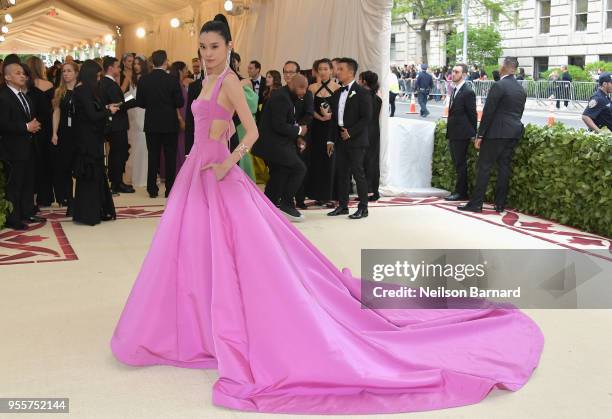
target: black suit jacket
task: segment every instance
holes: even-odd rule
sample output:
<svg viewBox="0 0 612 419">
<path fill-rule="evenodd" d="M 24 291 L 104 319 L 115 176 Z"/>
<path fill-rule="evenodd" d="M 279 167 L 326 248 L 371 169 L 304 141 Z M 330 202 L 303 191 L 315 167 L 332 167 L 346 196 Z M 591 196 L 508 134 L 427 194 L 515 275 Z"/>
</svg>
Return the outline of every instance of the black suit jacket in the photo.
<svg viewBox="0 0 612 419">
<path fill-rule="evenodd" d="M 361 147 L 366 147 L 369 145 L 368 136 L 368 129 L 372 116 L 372 103 L 371 94 L 355 81 L 349 91 L 343 115 L 343 122 L 344 126 L 348 131 L 350 138 L 346 141 L 341 139 L 340 134 L 340 130 L 338 118 L 339 104 L 342 89 L 336 90 L 332 96 L 330 101 L 332 113 L 332 119 L 330 124 L 329 141 L 333 141 L 336 146 Z"/>
<path fill-rule="evenodd" d="M 451 139 L 469 139 L 476 136 L 477 128 L 477 119 L 476 96 L 472 88 L 465 82 L 451 101 L 448 116 L 446 138 Z"/>
<path fill-rule="evenodd" d="M 524 129 L 521 119 L 524 111 L 527 96 L 523 88 L 512 75 L 508 75 L 493 85 L 490 90 L 487 96 L 480 125 L 478 131 L 478 136 L 487 139 L 518 139 L 522 136 Z"/>
<path fill-rule="evenodd" d="M 283 87 L 274 91 L 267 101 L 262 113 L 261 120 L 259 126 L 259 140 L 253 145 L 253 154 L 266 160 L 273 159 L 279 156 L 279 150 L 288 148 L 295 151 L 296 141 L 299 131 L 299 127 L 296 121 L 294 100 L 287 87 Z"/>
<path fill-rule="evenodd" d="M 14 93 L 7 85 L 3 85 L 0 91 L 0 159 L 5 160 L 24 161 L 28 159 L 32 150 L 33 140 L 34 136 L 27 131 L 26 125 L 29 121 L 21 103 L 18 98 Z M 31 100 L 24 94 L 29 106 L 32 119 L 37 116 L 35 107 Z"/>
<path fill-rule="evenodd" d="M 114 103 L 123 103 L 119 110 L 112 117 L 111 132 L 126 131 L 129 129 L 129 122 L 127 110 L 136 106 L 136 100 L 131 100 L 125 103 L 125 97 L 119 85 L 115 81 L 110 79 L 107 77 L 103 77 L 100 81 L 100 92 L 103 105 Z"/>
<path fill-rule="evenodd" d="M 184 99 L 181 91 L 181 87 L 178 79 L 160 69 L 155 69 L 150 73 L 141 77 L 138 83 L 136 100 L 137 106 L 145 109 L 145 118 L 144 129 L 145 133 L 178 133 L 179 129 L 177 110 L 184 105 Z"/>
<path fill-rule="evenodd" d="M 261 116 L 261 112 L 260 107 L 261 109 L 264 99 L 264 92 L 266 85 L 266 79 L 265 77 L 260 75 L 259 80 L 258 106 L 257 109 L 256 117 L 256 121 L 258 124 Z M 252 86 L 253 84 L 253 89 L 255 89 L 253 80 L 251 80 Z"/>
</svg>

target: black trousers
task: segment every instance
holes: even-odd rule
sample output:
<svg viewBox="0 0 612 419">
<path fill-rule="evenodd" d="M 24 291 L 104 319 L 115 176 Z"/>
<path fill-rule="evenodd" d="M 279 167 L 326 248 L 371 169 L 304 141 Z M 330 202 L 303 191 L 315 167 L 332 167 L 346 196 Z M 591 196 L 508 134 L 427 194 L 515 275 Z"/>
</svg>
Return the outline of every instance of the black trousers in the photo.
<svg viewBox="0 0 612 419">
<path fill-rule="evenodd" d="M 357 188 L 357 192 L 360 200 L 358 208 L 367 208 L 368 204 L 368 186 L 365 175 L 364 164 L 364 159 L 366 151 L 366 147 L 349 147 L 337 144 L 335 149 L 337 169 L 339 207 L 348 208 L 350 176 L 352 174 L 355 180 Z"/>
<path fill-rule="evenodd" d="M 108 136 L 110 144 L 108 163 L 108 177 L 113 188 L 118 187 L 123 181 L 123 174 L 125 171 L 125 165 L 128 159 L 129 155 L 128 133 L 126 129 L 125 131 L 121 131 L 111 132 L 109 136 Z"/>
<path fill-rule="evenodd" d="M 6 185 L 5 186 L 5 194 L 6 198 L 12 205 L 12 211 L 7 215 L 6 222 L 7 225 L 17 225 L 27 218 L 35 215 L 34 206 L 35 170 L 35 156 L 32 151 L 29 159 L 24 161 L 2 161 L 4 169 Z"/>
<path fill-rule="evenodd" d="M 176 157 L 178 138 L 178 133 L 145 133 L 148 152 L 147 192 L 151 193 L 157 193 L 159 189 L 157 185 L 157 177 L 160 165 L 160 157 L 161 149 L 163 146 L 165 163 L 165 192 L 166 196 L 169 194 L 175 179 L 176 173 Z"/>
<path fill-rule="evenodd" d="M 35 181 L 34 189 L 37 205 L 42 206 L 49 206 L 56 200 L 52 185 L 52 170 L 51 166 L 52 152 L 51 150 L 53 146 L 48 129 L 43 129 L 40 134 L 34 136 L 34 157 L 35 161 L 34 165 L 29 168 L 34 171 Z"/>
<path fill-rule="evenodd" d="M 270 177 L 266 185 L 264 193 L 270 200 L 275 205 L 279 203 L 286 205 L 293 206 L 293 199 L 301 185 L 306 174 L 307 169 L 304 163 L 297 154 L 293 145 L 279 147 L 278 151 L 276 149 L 273 157 L 265 160 L 269 168 Z"/>
<path fill-rule="evenodd" d="M 379 196 L 380 168 L 380 142 L 375 142 L 370 139 L 371 145 L 366 149 L 365 158 L 365 173 L 368 186 L 368 191 L 373 193 L 375 196 Z"/>
<path fill-rule="evenodd" d="M 301 152 L 296 146 L 296 153 L 307 169 L 302 182 L 296 193 L 295 197 L 297 202 L 304 203 L 307 196 L 310 192 L 307 188 L 309 180 L 309 176 L 311 169 L 311 146 L 310 142 L 308 142 L 305 149 Z"/>
<path fill-rule="evenodd" d="M 389 92 L 389 96 L 390 112 L 390 117 L 394 117 L 395 112 L 396 108 L 396 98 L 398 94 L 397 93 Z"/>
<path fill-rule="evenodd" d="M 469 145 L 471 140 L 469 139 L 449 139 L 449 148 L 452 160 L 456 173 L 456 179 L 454 192 L 462 196 L 468 196 L 468 177 L 467 154 Z"/>
<path fill-rule="evenodd" d="M 477 167 L 477 179 L 470 205 L 479 206 L 483 204 L 491 170 L 496 163 L 498 167 L 497 180 L 495 192 L 495 204 L 499 206 L 505 206 L 508 192 L 511 172 L 511 162 L 518 139 L 484 139 L 481 144 Z"/>
</svg>

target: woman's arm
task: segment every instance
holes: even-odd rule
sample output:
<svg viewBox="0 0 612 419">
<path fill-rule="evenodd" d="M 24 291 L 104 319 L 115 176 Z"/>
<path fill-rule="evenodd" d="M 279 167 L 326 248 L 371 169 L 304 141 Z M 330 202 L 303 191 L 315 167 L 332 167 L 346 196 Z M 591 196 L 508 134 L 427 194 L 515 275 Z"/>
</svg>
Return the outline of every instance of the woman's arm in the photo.
<svg viewBox="0 0 612 419">
<path fill-rule="evenodd" d="M 218 180 L 222 179 L 229 170 L 249 151 L 257 140 L 259 135 L 255 121 L 248 106 L 243 90 L 242 84 L 234 74 L 229 74 L 223 82 L 222 87 L 226 93 L 231 105 L 235 110 L 245 130 L 245 134 L 240 143 L 232 153 L 228 156 L 224 162 L 220 164 L 214 163 L 204 166 L 203 169 L 213 169 Z"/>
<path fill-rule="evenodd" d="M 52 122 L 52 143 L 57 146 L 58 140 L 58 134 L 57 136 L 58 131 L 60 116 L 60 109 L 59 106 L 55 107 L 53 111 Z"/>
</svg>

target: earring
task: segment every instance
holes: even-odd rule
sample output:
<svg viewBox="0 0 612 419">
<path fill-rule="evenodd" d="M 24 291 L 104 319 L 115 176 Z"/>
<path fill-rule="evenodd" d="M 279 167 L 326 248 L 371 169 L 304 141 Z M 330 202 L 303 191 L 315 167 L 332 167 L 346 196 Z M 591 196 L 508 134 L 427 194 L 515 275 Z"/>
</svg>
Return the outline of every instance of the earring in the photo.
<svg viewBox="0 0 612 419">
<path fill-rule="evenodd" d="M 227 60 L 227 67 L 230 67 L 231 59 L 232 52 L 231 49 L 228 53 Z"/>
</svg>

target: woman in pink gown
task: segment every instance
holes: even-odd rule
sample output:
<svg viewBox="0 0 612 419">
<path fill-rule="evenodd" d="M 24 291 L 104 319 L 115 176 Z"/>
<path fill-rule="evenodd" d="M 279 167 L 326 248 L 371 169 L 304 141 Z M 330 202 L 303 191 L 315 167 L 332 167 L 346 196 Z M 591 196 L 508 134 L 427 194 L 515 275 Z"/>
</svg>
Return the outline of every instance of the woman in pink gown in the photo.
<svg viewBox="0 0 612 419">
<path fill-rule="evenodd" d="M 189 368 L 218 368 L 219 378 L 213 386 L 213 404 L 246 411 L 286 413 L 385 413 L 429 410 L 478 403 L 495 387 L 515 391 L 524 385 L 538 364 L 544 339 L 536 323 L 518 310 L 499 309 L 473 310 L 363 310 L 359 298 L 360 280 L 332 265 L 276 208 L 236 163 L 257 139 L 257 130 L 238 79 L 226 65 L 232 45 L 228 27 L 220 21 L 206 22 L 199 39 L 208 74 L 199 98 L 192 105 L 195 121 L 195 144 L 176 180 L 151 245 L 112 338 L 111 347 L 116 358 L 129 366 L 168 365 Z M 232 115 L 236 110 L 247 131 L 240 146 L 230 155 L 227 142 L 232 134 Z"/>
</svg>

